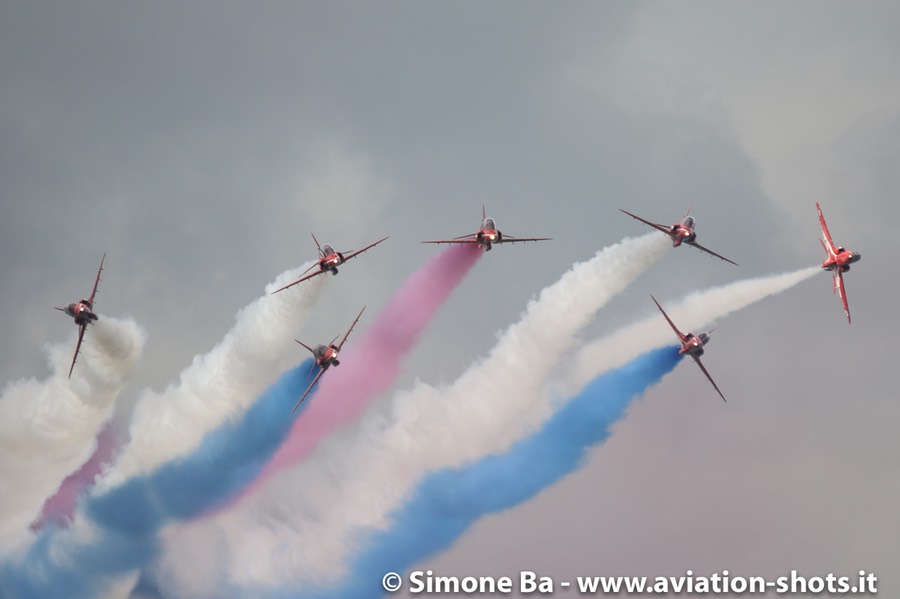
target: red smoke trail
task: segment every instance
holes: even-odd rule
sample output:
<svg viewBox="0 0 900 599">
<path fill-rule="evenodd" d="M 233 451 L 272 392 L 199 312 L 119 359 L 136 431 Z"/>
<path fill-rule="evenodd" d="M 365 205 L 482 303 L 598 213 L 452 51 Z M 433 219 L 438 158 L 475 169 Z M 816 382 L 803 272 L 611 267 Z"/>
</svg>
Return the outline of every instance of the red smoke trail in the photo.
<svg viewBox="0 0 900 599">
<path fill-rule="evenodd" d="M 306 400 L 311 402 L 295 422 L 285 441 L 257 478 L 244 492 L 243 498 L 260 489 L 270 477 L 285 467 L 298 462 L 308 456 L 321 440 L 338 427 L 358 417 L 376 395 L 389 389 L 398 375 L 402 360 L 414 346 L 431 319 L 483 253 L 480 247 L 473 245 L 454 245 L 437 255 L 410 277 L 355 342 L 351 341 L 341 359 L 341 365 L 322 377 L 317 391 Z"/>
<path fill-rule="evenodd" d="M 76 502 L 79 495 L 92 485 L 105 466 L 111 463 L 120 445 L 112 429 L 112 424 L 108 423 L 97 436 L 97 445 L 93 454 L 79 469 L 68 476 L 61 484 L 57 492 L 46 500 L 38 517 L 30 526 L 31 530 L 36 531 L 51 523 L 62 526 L 68 523 L 73 517 Z"/>
</svg>

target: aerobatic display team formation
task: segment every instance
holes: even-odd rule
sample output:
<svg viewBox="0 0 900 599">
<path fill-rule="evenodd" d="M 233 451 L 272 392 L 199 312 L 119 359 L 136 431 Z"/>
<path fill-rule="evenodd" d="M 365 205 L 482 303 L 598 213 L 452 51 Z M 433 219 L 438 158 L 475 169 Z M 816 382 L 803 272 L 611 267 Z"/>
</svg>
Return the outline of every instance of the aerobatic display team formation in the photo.
<svg viewBox="0 0 900 599">
<path fill-rule="evenodd" d="M 378 248 L 388 237 L 343 253 L 313 237 L 319 256 L 310 265 L 281 273 L 262 296 L 243 309 L 224 340 L 183 372 L 179 382 L 159 393 L 144 393 L 131 416 L 129 439 L 119 447 L 103 433 L 118 396 L 140 358 L 145 336 L 135 322 L 97 314 L 98 288 L 114 287 L 115 255 L 101 255 L 89 295 L 60 309 L 74 321 L 78 331 L 71 354 L 54 357 L 55 371 L 49 379 L 7 386 L 3 399 L 19 407 L 49 401 L 71 405 L 50 426 L 72 432 L 64 443 L 43 442 L 27 464 L 3 475 L 16 486 L 0 515 L 0 599 L 125 597 L 200 598 L 369 598 L 393 589 L 386 573 L 402 573 L 450 546 L 481 517 L 522 503 L 577 469 L 590 449 L 606 441 L 612 425 L 627 413 L 627 407 L 689 355 L 722 401 L 729 397 L 727 381 L 720 387 L 702 360 L 713 331 L 692 333 L 731 313 L 811 278 L 822 269 L 830 272 L 849 325 L 851 318 L 844 277 L 861 254 L 834 244 L 819 203 L 815 204 L 826 258 L 820 266 L 744 280 L 692 294 L 679 303 L 649 296 L 654 316 L 573 350 L 574 339 L 608 301 L 625 289 L 671 248 L 687 245 L 737 267 L 737 262 L 700 244 L 690 206 L 679 221 L 669 226 L 620 210 L 656 231 L 626 238 L 571 266 L 556 282 L 543 289 L 486 354 L 453 382 L 436 387 L 420 381 L 393 397 L 393 410 L 365 435 L 342 436 L 340 453 L 323 465 L 315 452 L 395 386 L 403 364 L 435 315 L 472 268 L 494 245 L 551 241 L 550 237 L 517 237 L 501 232 L 482 206 L 482 223 L 475 233 L 421 243 L 448 244 L 412 273 L 378 313 L 360 301 L 355 318 L 339 321 L 313 310 L 327 278 L 363 252 L 376 268 Z M 335 332 L 330 341 L 293 338 L 312 314 Z M 35 413 L 20 408 L 14 415 L 21 445 L 44 434 L 28 426 Z M 317 501 L 308 502 L 285 491 L 298 480 L 317 491 Z M 278 528 L 255 524 L 274 511 L 285 521 Z M 241 568 L 250 555 L 266 557 L 253 568 Z M 271 585 L 274 572 L 290 582 Z M 489 413 L 480 408 L 483 401 L 496 404 Z"/>
</svg>

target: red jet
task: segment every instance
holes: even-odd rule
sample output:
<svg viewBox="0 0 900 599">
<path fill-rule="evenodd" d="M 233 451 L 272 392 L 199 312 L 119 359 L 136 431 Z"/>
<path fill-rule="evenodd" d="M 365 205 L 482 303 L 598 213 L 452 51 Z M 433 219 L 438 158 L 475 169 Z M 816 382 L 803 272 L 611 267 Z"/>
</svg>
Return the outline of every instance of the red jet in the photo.
<svg viewBox="0 0 900 599">
<path fill-rule="evenodd" d="M 486 217 L 486 212 L 483 204 L 483 217 L 480 229 L 477 232 L 448 240 L 436 240 L 424 241 L 421 243 L 448 244 L 476 244 L 482 246 L 485 251 L 490 251 L 493 244 L 509 243 L 550 240 L 553 238 L 522 238 L 505 235 L 497 229 L 493 219 Z"/>
<path fill-rule="evenodd" d="M 104 262 L 106 253 L 101 257 L 101 261 L 92 291 L 88 299 L 82 299 L 78 302 L 68 304 L 65 308 L 60 308 L 56 307 L 55 309 L 62 311 L 74 319 L 75 324 L 79 326 L 78 338 L 74 354 L 68 375 L 70 379 L 80 349 L 87 326 L 92 322 L 98 320 L 98 316 L 93 311 L 93 304 Z"/>
<path fill-rule="evenodd" d="M 366 306 L 364 306 L 340 342 L 336 346 L 334 342 L 337 338 L 336 336 L 328 346 L 320 344 L 313 348 L 296 339 L 295 341 L 310 351 L 313 355 L 316 361 L 313 367 L 318 366 L 321 369 L 292 409 L 291 414 L 295 411 L 327 370 L 331 366 L 337 367 L 340 363 L 338 359 L 340 350 L 360 318 Z"/>
<path fill-rule="evenodd" d="M 827 258 L 822 264 L 822 269 L 831 271 L 833 275 L 833 291 L 840 295 L 849 324 L 851 320 L 842 274 L 850 270 L 850 264 L 861 260 L 861 253 L 848 251 L 843 246 L 835 247 L 828 229 L 820 206 L 817 201 L 816 205 L 823 236 L 820 241 L 827 254 Z"/>
<path fill-rule="evenodd" d="M 689 213 L 691 208 L 689 206 L 681 221 L 670 226 L 663 225 L 646 220 L 625 210 L 619 209 L 624 213 L 668 235 L 672 240 L 673 247 L 679 247 L 683 242 L 693 247 L 737 266 L 737 263 L 697 243 L 696 244 L 695 219 Z"/>
<path fill-rule="evenodd" d="M 312 236 L 317 246 L 319 256 L 318 261 L 307 269 L 299 279 L 271 293 L 277 293 L 311 278 L 329 271 L 334 275 L 338 274 L 337 266 L 372 248 L 389 238 L 389 236 L 381 239 L 361 249 L 347 253 L 337 252 L 329 245 L 321 246 L 313 234 Z M 317 266 L 319 270 L 309 274 L 305 274 Z"/>
<path fill-rule="evenodd" d="M 682 343 L 682 346 L 679 351 L 680 355 L 689 355 L 693 358 L 704 374 L 725 402 L 724 396 L 700 360 L 700 356 L 704 354 L 704 346 L 709 342 L 711 330 L 707 332 L 696 335 L 692 333 L 683 334 L 675 325 L 663 309 L 655 298 L 651 294 L 651 297 L 671 327 L 677 335 Z"/>
</svg>

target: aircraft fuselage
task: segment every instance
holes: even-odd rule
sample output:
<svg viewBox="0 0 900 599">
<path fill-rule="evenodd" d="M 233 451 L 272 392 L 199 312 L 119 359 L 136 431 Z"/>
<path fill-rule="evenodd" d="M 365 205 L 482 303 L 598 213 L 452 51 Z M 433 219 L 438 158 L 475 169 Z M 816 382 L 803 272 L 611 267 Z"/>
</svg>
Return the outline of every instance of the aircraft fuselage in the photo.
<svg viewBox="0 0 900 599">
<path fill-rule="evenodd" d="M 689 355 L 697 357 L 702 356 L 705 350 L 704 346 L 708 343 L 710 338 L 708 333 L 702 333 L 698 336 L 691 333 L 686 334 L 687 339 L 683 343 L 681 349 L 679 350 L 679 354 L 684 355 Z"/>
<path fill-rule="evenodd" d="M 690 225 L 685 222 L 673 224 L 668 233 L 672 240 L 673 247 L 679 247 L 682 243 L 695 241 L 696 233 L 692 227 L 693 219 L 688 217 L 692 221 Z"/>
<path fill-rule="evenodd" d="M 337 267 L 345 261 L 341 252 L 335 252 L 330 246 L 326 246 L 320 251 L 319 267 L 321 271 L 331 271 L 334 276 L 338 273 Z"/>
<path fill-rule="evenodd" d="M 65 313 L 74 319 L 75 323 L 80 326 L 83 326 L 92 321 L 96 321 L 99 317 L 91 311 L 90 303 L 88 300 L 82 299 L 81 301 L 68 304 L 64 310 Z"/>
<path fill-rule="evenodd" d="M 339 365 L 337 348 L 333 345 L 327 346 L 321 344 L 316 346 L 314 353 L 318 365 L 324 369 L 326 369 L 332 365 Z"/>
<path fill-rule="evenodd" d="M 494 243 L 502 241 L 502 234 L 498 229 L 491 227 L 482 227 L 475 236 L 479 244 L 487 251 L 491 250 L 493 242 Z"/>
<path fill-rule="evenodd" d="M 827 258 L 822 264 L 823 270 L 833 271 L 838 269 L 842 272 L 847 272 L 850 268 L 850 264 L 859 261 L 861 257 L 860 253 L 847 250 L 842 247 L 838 247 L 836 256 Z"/>
</svg>

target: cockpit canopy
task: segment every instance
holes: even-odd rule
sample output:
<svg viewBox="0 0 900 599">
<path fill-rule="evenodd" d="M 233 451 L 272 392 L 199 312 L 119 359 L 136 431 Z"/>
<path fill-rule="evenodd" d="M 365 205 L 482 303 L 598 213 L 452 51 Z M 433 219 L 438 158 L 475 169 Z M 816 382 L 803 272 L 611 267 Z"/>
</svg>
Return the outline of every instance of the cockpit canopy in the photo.
<svg viewBox="0 0 900 599">
<path fill-rule="evenodd" d="M 858 252 L 852 252 L 852 262 L 855 262 L 861 259 L 861 254 Z"/>
<path fill-rule="evenodd" d="M 686 227 L 690 228 L 694 228 L 695 224 L 695 220 L 693 216 L 688 216 L 684 219 L 682 224 Z"/>
<path fill-rule="evenodd" d="M 709 342 L 710 336 L 707 332 L 703 332 L 698 335 L 699 338 L 703 345 L 705 345 Z"/>
<path fill-rule="evenodd" d="M 496 227 L 493 219 L 491 218 L 485 218 L 482 223 L 481 228 L 486 230 L 487 229 L 496 229 Z"/>
<path fill-rule="evenodd" d="M 324 245 L 321 250 L 324 258 L 330 255 L 336 253 L 330 245 Z"/>
</svg>

